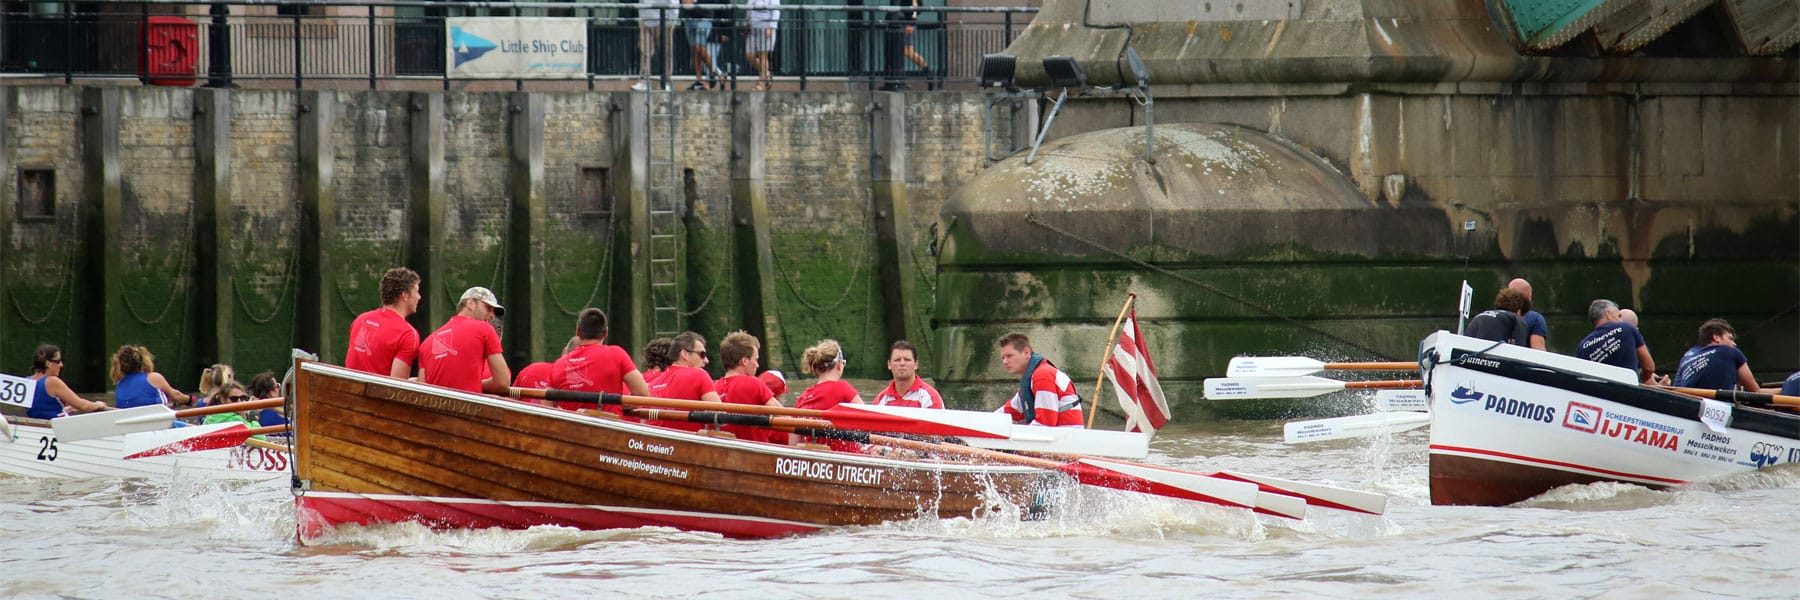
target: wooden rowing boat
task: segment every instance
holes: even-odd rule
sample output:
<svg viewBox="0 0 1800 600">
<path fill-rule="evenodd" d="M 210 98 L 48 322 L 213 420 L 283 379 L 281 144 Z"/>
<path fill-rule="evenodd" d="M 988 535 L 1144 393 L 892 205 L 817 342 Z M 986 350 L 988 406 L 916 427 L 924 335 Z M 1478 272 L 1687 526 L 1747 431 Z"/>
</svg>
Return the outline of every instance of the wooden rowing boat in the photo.
<svg viewBox="0 0 1800 600">
<path fill-rule="evenodd" d="M 1429 464 L 1432 503 L 1443 505 L 1503 505 L 1523 500 L 1562 485 L 1614 481 L 1663 488 L 1712 477 L 1800 461 L 1800 415 L 1710 401 L 1638 384 L 1636 372 L 1555 354 L 1439 332 L 1420 344 L 1432 406 Z"/>
<path fill-rule="evenodd" d="M 140 444 L 138 438 L 153 436 L 154 432 L 70 442 L 57 440 L 48 420 L 6 416 L 12 436 L 0 435 L 0 474 L 30 477 L 71 479 L 78 478 L 142 478 L 167 479 L 179 473 L 183 476 L 228 480 L 265 480 L 285 476 L 289 471 L 289 453 L 276 448 L 243 446 L 195 452 L 129 459 L 127 449 Z"/>
<path fill-rule="evenodd" d="M 526 527 L 548 524 L 593 529 L 663 526 L 749 538 L 800 534 L 832 526 L 861 525 L 923 517 L 967 516 L 1011 505 L 1031 510 L 1046 487 L 1069 484 L 1068 476 L 1038 468 L 965 459 L 900 459 L 724 438 L 588 415 L 357 372 L 323 363 L 298 361 L 293 386 L 297 518 L 301 541 L 315 538 L 337 525 L 415 521 L 442 528 Z"/>
</svg>

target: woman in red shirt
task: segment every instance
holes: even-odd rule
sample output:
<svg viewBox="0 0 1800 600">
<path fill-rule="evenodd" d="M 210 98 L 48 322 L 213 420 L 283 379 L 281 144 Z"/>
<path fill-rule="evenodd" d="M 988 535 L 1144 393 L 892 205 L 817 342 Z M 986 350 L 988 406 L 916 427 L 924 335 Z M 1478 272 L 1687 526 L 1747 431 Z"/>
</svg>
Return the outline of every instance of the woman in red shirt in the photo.
<svg viewBox="0 0 1800 600">
<path fill-rule="evenodd" d="M 796 403 L 796 408 L 826 410 L 845 403 L 864 404 L 859 394 L 851 384 L 842 379 L 847 362 L 842 346 L 836 340 L 826 339 L 804 351 L 801 364 L 803 372 L 817 376 L 819 381 L 801 393 Z M 835 450 L 851 452 L 861 452 L 861 444 L 840 440 L 823 440 L 826 445 Z"/>
</svg>

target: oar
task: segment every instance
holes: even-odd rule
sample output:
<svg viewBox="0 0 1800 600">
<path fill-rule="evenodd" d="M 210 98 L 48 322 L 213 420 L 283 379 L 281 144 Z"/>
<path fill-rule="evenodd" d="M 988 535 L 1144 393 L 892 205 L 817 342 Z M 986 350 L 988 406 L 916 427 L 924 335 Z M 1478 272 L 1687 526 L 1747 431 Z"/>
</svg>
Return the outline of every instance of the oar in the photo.
<svg viewBox="0 0 1800 600">
<path fill-rule="evenodd" d="M 1375 398 L 1375 410 L 1382 412 L 1394 412 L 1407 411 L 1422 412 L 1429 411 L 1430 397 L 1421 389 L 1381 389 L 1376 391 Z"/>
<path fill-rule="evenodd" d="M 1148 437 L 1139 433 L 1013 425 L 1009 417 L 999 413 L 852 404 L 844 404 L 825 410 L 817 410 L 670 399 L 603 393 L 512 388 L 512 396 L 571 402 L 655 407 L 694 411 L 710 411 L 822 419 L 835 429 L 959 437 L 971 444 L 996 449 L 1060 452 L 1131 458 L 1148 456 Z"/>
<path fill-rule="evenodd" d="M 1731 390 L 1719 390 L 1666 386 L 1658 386 L 1664 389 L 1692 396 L 1712 399 L 1729 401 L 1750 406 L 1761 406 L 1776 405 L 1792 407 L 1800 407 L 1800 397 L 1777 394 Z"/>
<path fill-rule="evenodd" d="M 1138 463 L 1125 463 L 1147 468 L 1236 481 L 1243 481 L 1257 484 L 1263 493 L 1298 499 L 1308 506 L 1352 511 L 1378 515 L 1384 513 L 1387 497 L 1380 494 L 1320 484 L 1306 483 L 1271 477 L 1231 471 L 1220 471 L 1209 473 L 1182 470 L 1163 466 Z M 1076 460 L 1083 457 L 1051 454 L 1037 454 L 1044 457 L 1064 461 Z M 1265 504 L 1266 500 L 1259 499 L 1259 506 Z M 1125 461 L 1108 461 L 1121 463 Z"/>
<path fill-rule="evenodd" d="M 1347 362 L 1329 363 L 1305 357 L 1241 357 L 1233 357 L 1228 364 L 1227 377 L 1295 377 L 1314 374 L 1326 370 L 1416 371 L 1420 368 L 1417 363 L 1398 362 Z"/>
<path fill-rule="evenodd" d="M 1209 378 L 1204 381 L 1204 396 L 1213 400 L 1283 398 L 1305 398 L 1348 389 L 1397 389 L 1421 387 L 1422 383 L 1418 380 L 1353 381 L 1348 382 L 1310 376 L 1297 377 L 1247 378 Z"/>
<path fill-rule="evenodd" d="M 288 425 L 281 425 L 252 428 L 242 422 L 233 422 L 177 428 L 169 428 L 126 438 L 123 445 L 124 459 L 135 459 L 172 454 L 228 448 L 243 445 L 254 436 L 288 432 Z"/>
<path fill-rule="evenodd" d="M 279 398 L 271 398 L 175 411 L 161 404 L 118 410 L 109 410 L 53 419 L 50 423 L 58 441 L 73 442 L 168 428 L 178 419 L 230 412 L 235 412 L 281 406 L 285 401 Z"/>
<path fill-rule="evenodd" d="M 1256 485 L 1205 476 L 1189 472 L 1156 469 L 1147 465 L 1087 457 L 1069 461 L 1060 461 L 947 444 L 924 442 L 874 434 L 854 434 L 870 442 L 922 451 L 961 455 L 978 459 L 1065 472 L 1081 484 L 1250 509 L 1294 519 L 1304 519 L 1304 500 L 1297 503 L 1268 494 L 1266 507 L 1258 500 L 1266 500 Z"/>
<path fill-rule="evenodd" d="M 1284 424 L 1284 443 L 1291 444 L 1324 441 L 1374 435 L 1385 433 L 1405 431 L 1428 424 L 1431 419 L 1430 413 L 1410 412 L 1385 412 L 1325 419 L 1291 422 Z"/>
</svg>

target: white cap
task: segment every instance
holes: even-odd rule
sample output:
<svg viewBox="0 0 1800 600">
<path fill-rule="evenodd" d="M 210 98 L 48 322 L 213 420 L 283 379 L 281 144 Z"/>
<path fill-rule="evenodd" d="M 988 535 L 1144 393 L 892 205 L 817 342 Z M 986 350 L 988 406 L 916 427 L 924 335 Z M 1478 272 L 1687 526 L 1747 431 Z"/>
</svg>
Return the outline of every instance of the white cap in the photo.
<svg viewBox="0 0 1800 600">
<path fill-rule="evenodd" d="M 470 288 L 464 292 L 459 300 L 459 305 L 461 302 L 472 298 L 477 299 L 493 308 L 497 318 L 504 315 L 504 307 L 499 303 L 494 293 L 486 287 L 477 286 Z"/>
</svg>

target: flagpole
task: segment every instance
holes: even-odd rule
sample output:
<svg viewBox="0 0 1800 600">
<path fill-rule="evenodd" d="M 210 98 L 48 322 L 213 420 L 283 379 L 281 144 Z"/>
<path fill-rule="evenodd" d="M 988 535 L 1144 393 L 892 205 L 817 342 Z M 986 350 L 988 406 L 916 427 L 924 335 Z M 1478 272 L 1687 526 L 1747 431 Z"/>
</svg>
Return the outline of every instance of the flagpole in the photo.
<svg viewBox="0 0 1800 600">
<path fill-rule="evenodd" d="M 1099 410 L 1100 403 L 1107 366 L 1113 348 L 1117 341 L 1117 336 L 1123 320 L 1130 311 L 1135 300 L 1135 293 L 1128 293 L 1128 296 L 1106 340 L 1106 344 L 1103 351 L 1098 375 L 1088 418 L 1087 428 L 1093 428 L 1095 418 Z"/>
</svg>

